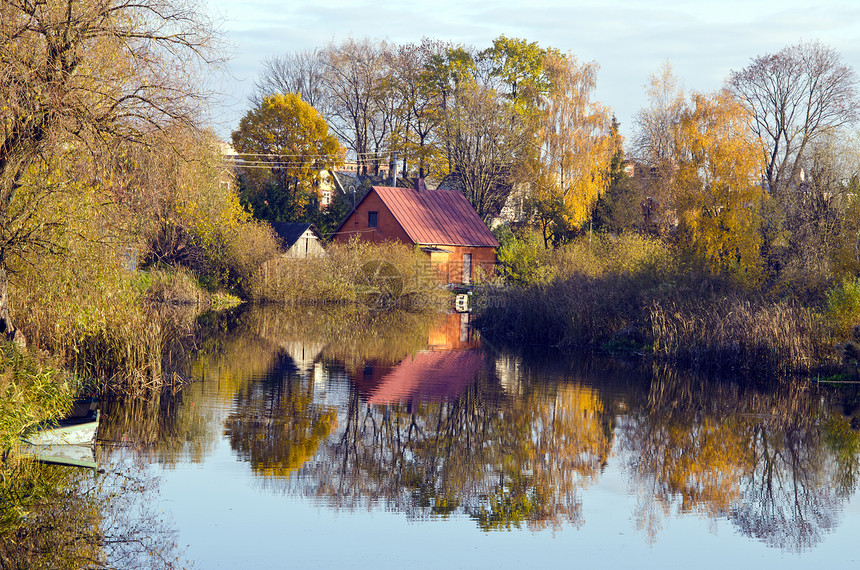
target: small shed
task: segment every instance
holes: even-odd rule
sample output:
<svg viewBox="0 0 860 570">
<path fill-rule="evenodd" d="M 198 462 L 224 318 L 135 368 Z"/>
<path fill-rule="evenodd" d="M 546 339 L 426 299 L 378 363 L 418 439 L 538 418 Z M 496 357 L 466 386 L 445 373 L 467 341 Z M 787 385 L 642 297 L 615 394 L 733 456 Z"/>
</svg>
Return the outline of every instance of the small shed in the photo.
<svg viewBox="0 0 860 570">
<path fill-rule="evenodd" d="M 444 282 L 471 284 L 479 267 L 487 274 L 492 273 L 496 262 L 496 253 L 499 243 L 462 193 L 454 191 L 373 186 L 334 232 L 333 240 L 344 242 L 354 239 L 379 243 L 393 241 L 416 246 L 426 253 Z"/>
<path fill-rule="evenodd" d="M 324 255 L 325 251 L 322 245 L 322 236 L 314 225 L 309 223 L 272 222 L 271 225 L 281 242 L 281 246 L 284 252 L 284 257 L 293 258 L 304 258 Z"/>
</svg>

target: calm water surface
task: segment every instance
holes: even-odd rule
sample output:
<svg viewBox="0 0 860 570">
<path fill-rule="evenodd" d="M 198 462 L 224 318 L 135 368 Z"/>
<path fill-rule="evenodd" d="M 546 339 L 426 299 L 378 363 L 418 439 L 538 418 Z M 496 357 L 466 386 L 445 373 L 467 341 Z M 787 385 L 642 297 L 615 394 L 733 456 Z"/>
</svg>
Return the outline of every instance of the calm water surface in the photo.
<svg viewBox="0 0 860 570">
<path fill-rule="evenodd" d="M 623 567 L 798 567 L 860 561 L 860 499 L 857 494 L 860 453 L 855 387 L 828 388 L 802 382 L 771 385 L 708 380 L 665 367 L 583 359 L 563 354 L 516 355 L 480 342 L 460 314 L 432 318 L 392 313 L 377 315 L 342 309 L 246 310 L 213 323 L 183 364 L 195 382 L 152 403 L 108 403 L 99 456 L 110 470 L 133 464 L 157 480 L 147 500 L 160 511 L 188 561 L 200 568 L 414 567 L 487 568 L 596 565 Z"/>
</svg>

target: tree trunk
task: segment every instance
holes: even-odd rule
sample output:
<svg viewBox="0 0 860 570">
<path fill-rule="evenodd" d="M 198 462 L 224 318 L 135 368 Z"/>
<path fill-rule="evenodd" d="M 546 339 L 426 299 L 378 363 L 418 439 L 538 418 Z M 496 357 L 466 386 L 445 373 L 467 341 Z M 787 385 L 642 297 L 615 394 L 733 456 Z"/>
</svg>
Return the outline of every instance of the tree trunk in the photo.
<svg viewBox="0 0 860 570">
<path fill-rule="evenodd" d="M 23 347 L 26 343 L 23 333 L 15 328 L 12 323 L 9 311 L 8 288 L 8 276 L 4 261 L 0 258 L 0 339 L 15 342 Z"/>
</svg>

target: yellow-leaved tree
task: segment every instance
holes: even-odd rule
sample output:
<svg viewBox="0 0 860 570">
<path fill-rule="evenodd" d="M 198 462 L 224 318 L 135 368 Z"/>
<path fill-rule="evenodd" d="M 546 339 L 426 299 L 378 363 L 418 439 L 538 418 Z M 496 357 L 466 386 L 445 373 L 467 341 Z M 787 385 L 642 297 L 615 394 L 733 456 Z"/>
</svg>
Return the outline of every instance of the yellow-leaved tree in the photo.
<svg viewBox="0 0 860 570">
<path fill-rule="evenodd" d="M 712 272 L 729 275 L 749 284 L 757 283 L 762 276 L 760 218 L 760 208 L 764 195 L 762 182 L 761 140 L 751 131 L 748 111 L 727 90 L 710 94 L 695 94 L 674 127 L 673 156 L 674 169 L 671 186 L 678 224 L 678 235 L 681 245 L 704 261 Z"/>
<path fill-rule="evenodd" d="M 321 115 L 296 93 L 266 95 L 259 107 L 248 112 L 241 120 L 238 129 L 232 133 L 233 145 L 244 161 L 242 165 L 247 183 L 258 188 L 273 183 L 279 192 L 265 198 L 265 208 L 251 200 L 256 215 L 276 221 L 289 221 L 301 219 L 309 213 L 308 208 L 320 199 L 318 187 L 321 170 L 342 163 L 346 151 L 334 135 L 329 133 L 329 127 Z"/>
<path fill-rule="evenodd" d="M 540 126 L 538 138 L 540 146 L 538 160 L 533 163 L 531 205 L 533 214 L 543 233 L 545 245 L 549 243 L 554 227 L 563 231 L 580 225 L 588 219 L 598 198 L 608 185 L 610 165 L 616 142 L 611 132 L 612 118 L 608 108 L 590 99 L 596 85 L 597 63 L 580 64 L 572 54 L 565 56 L 549 52 L 544 59 L 544 70 L 552 85 L 541 103 Z"/>
</svg>

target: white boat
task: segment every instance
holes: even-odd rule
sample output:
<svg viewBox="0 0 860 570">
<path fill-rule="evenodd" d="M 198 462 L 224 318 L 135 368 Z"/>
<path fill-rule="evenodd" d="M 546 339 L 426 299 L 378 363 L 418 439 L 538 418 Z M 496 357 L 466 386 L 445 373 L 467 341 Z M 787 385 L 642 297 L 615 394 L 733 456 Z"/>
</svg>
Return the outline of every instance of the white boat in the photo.
<svg viewBox="0 0 860 570">
<path fill-rule="evenodd" d="M 94 418 L 89 418 L 61 420 L 56 426 L 43 428 L 32 433 L 23 438 L 24 443 L 36 446 L 83 445 L 92 445 L 95 440 L 100 418 L 100 411 L 96 409 Z"/>
<path fill-rule="evenodd" d="M 36 460 L 45 463 L 82 467 L 96 469 L 98 465 L 95 459 L 95 449 L 90 445 L 36 445 L 24 444 L 20 450 L 20 454 L 32 457 Z"/>
</svg>

